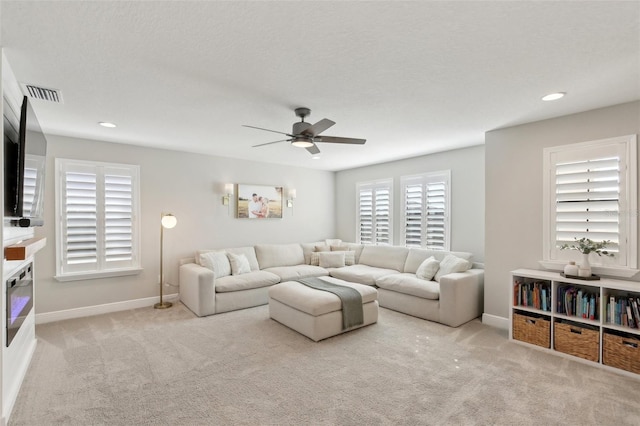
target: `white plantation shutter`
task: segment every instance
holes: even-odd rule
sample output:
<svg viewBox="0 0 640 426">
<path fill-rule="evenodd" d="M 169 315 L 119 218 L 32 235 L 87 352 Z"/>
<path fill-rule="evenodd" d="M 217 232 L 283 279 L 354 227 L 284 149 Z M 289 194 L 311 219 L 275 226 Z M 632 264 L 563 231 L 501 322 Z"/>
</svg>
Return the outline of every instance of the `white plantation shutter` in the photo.
<svg viewBox="0 0 640 426">
<path fill-rule="evenodd" d="M 57 205 L 58 275 L 85 273 L 100 273 L 139 267 L 138 242 L 139 171 L 138 166 L 120 165 L 72 160 L 56 159 L 57 183 Z"/>
<path fill-rule="evenodd" d="M 25 166 L 24 171 L 23 194 L 23 216 L 28 217 L 32 216 L 33 204 L 35 197 L 36 190 L 37 176 L 38 170 L 27 166 Z"/>
<path fill-rule="evenodd" d="M 449 212 L 450 208 L 450 170 L 411 176 L 402 176 L 401 181 L 401 186 L 404 197 L 402 208 L 404 222 L 402 239 L 406 247 L 423 247 L 436 250 L 449 250 L 450 242 Z"/>
<path fill-rule="evenodd" d="M 635 253 L 636 237 L 637 205 L 635 205 L 636 179 L 631 176 L 631 168 L 635 169 L 635 136 L 549 148 L 545 150 L 545 178 L 549 179 L 545 187 L 545 199 L 548 200 L 549 211 L 545 210 L 545 223 L 549 224 L 545 244 L 546 260 L 575 260 L 575 252 L 558 249 L 564 244 L 574 244 L 576 239 L 587 238 L 597 242 L 605 240 L 610 240 L 607 250 L 616 254 L 614 258 L 591 256 L 591 262 L 605 266 L 634 267 L 637 262 Z"/>
<path fill-rule="evenodd" d="M 556 169 L 556 245 L 575 242 L 574 238 L 581 238 L 585 237 L 595 241 L 611 240 L 612 244 L 609 248 L 616 253 L 619 249 L 620 241 L 620 225 L 619 221 L 620 205 L 620 158 L 598 158 L 591 160 L 557 164 Z"/>
<path fill-rule="evenodd" d="M 362 244 L 392 244 L 392 216 L 391 212 L 392 208 L 392 180 L 361 183 L 357 184 L 358 202 L 357 208 L 358 212 L 357 224 L 358 232 L 358 242 Z"/>
</svg>

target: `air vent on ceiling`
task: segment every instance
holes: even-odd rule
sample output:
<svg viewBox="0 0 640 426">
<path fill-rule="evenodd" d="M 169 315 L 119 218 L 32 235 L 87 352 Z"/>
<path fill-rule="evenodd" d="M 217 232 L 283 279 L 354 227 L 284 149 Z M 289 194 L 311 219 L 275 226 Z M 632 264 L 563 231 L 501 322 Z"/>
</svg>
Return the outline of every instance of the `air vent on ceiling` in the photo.
<svg viewBox="0 0 640 426">
<path fill-rule="evenodd" d="M 31 98 L 58 103 L 63 103 L 62 94 L 60 90 L 41 87 L 29 84 L 21 83 L 22 90 L 25 95 Z"/>
</svg>

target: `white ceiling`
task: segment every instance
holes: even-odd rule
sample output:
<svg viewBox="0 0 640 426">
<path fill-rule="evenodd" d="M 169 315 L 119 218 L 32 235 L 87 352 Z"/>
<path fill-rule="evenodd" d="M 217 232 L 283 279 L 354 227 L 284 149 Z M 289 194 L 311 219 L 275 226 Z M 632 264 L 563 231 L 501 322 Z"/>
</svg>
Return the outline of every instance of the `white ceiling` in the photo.
<svg viewBox="0 0 640 426">
<path fill-rule="evenodd" d="M 246 2 L 110 2 L 1 2 L 2 45 L 18 81 L 62 90 L 64 105 L 35 101 L 35 109 L 44 130 L 50 133 L 330 170 L 338 170 L 484 143 L 484 131 L 640 99 L 640 2 Z M 327 117 L 338 123 L 323 134 L 368 139 L 365 146 L 319 144 L 323 158 L 314 161 L 305 150 L 282 143 L 254 149 L 250 146 L 279 139 L 277 134 L 244 128 L 242 123 L 287 132 L 296 119 L 292 109 L 301 106 L 311 108 L 310 123 Z M 563 100 L 542 103 L 540 97 L 555 90 L 569 93 Z M 98 127 L 99 120 L 118 123 L 116 130 Z"/>
</svg>

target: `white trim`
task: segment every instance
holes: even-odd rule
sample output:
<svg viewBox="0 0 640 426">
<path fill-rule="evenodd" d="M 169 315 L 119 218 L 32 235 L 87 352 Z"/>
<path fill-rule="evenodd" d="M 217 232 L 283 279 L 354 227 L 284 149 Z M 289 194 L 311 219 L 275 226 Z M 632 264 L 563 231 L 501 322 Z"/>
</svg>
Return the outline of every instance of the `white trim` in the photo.
<svg viewBox="0 0 640 426">
<path fill-rule="evenodd" d="M 555 210 L 552 206 L 551 181 L 555 182 L 555 174 L 552 175 L 551 155 L 586 149 L 601 148 L 607 144 L 616 144 L 625 143 L 626 147 L 625 170 L 620 170 L 626 177 L 624 199 L 626 204 L 621 206 L 620 215 L 626 213 L 627 217 L 626 224 L 626 235 L 620 235 L 627 238 L 625 251 L 626 255 L 625 266 L 618 266 L 612 265 L 596 267 L 602 274 L 620 277 L 629 277 L 634 275 L 626 275 L 637 269 L 638 227 L 637 220 L 638 212 L 637 189 L 637 134 L 623 136 L 591 141 L 544 148 L 543 153 L 543 198 L 542 202 L 543 214 L 543 249 L 541 265 L 547 268 L 555 269 L 554 264 L 559 261 L 552 258 L 552 242 L 555 238 L 555 232 L 551 224 Z"/>
<path fill-rule="evenodd" d="M 136 299 L 99 305 L 89 306 L 65 310 L 36 314 L 35 324 L 41 324 L 69 319 L 85 317 L 115 312 L 152 306 L 160 300 L 157 296 L 138 299 Z M 178 300 L 179 293 L 164 294 L 163 300 L 174 301 Z"/>
<path fill-rule="evenodd" d="M 72 273 L 61 275 L 57 275 L 53 277 L 58 281 L 61 282 L 77 281 L 91 279 L 96 279 L 112 277 L 123 276 L 136 275 L 142 272 L 144 270 L 141 268 L 127 268 L 129 269 L 109 270 L 94 272 L 88 272 Z"/>
<path fill-rule="evenodd" d="M 482 319 L 482 323 L 489 326 L 498 328 L 500 329 L 509 330 L 509 319 L 502 317 L 489 314 L 483 312 Z"/>
<path fill-rule="evenodd" d="M 640 272 L 640 270 L 632 268 L 612 267 L 596 266 L 592 265 L 592 272 L 597 275 L 610 276 L 615 277 L 630 278 Z M 563 271 L 566 262 L 560 261 L 549 261 L 541 260 L 537 262 L 546 269 L 554 271 Z"/>
</svg>

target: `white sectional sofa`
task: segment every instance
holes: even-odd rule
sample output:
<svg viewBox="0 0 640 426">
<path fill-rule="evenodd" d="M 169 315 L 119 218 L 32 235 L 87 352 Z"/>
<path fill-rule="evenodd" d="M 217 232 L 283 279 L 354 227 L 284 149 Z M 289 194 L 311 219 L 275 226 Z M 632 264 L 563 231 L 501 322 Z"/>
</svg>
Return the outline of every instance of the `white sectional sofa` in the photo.
<svg viewBox="0 0 640 426">
<path fill-rule="evenodd" d="M 349 282 L 377 286 L 380 306 L 425 319 L 456 327 L 481 315 L 483 302 L 484 270 L 471 268 L 465 271 L 436 276 L 437 281 L 420 278 L 415 274 L 422 263 L 431 257 L 441 262 L 449 255 L 458 260 L 465 259 L 470 267 L 471 254 L 462 252 L 447 252 L 403 247 L 341 244 L 335 249 L 352 251 L 353 265 L 345 266 L 332 264 L 327 267 L 311 265 L 314 249 L 330 250 L 329 246 L 323 242 L 304 244 L 262 244 L 250 247 L 198 251 L 194 260 L 184 262 L 180 267 L 180 300 L 198 316 L 203 316 L 267 304 L 269 287 L 277 283 L 308 277 L 330 276 Z M 212 266 L 206 260 L 212 256 L 224 260 L 220 254 L 243 255 L 247 259 L 246 272 L 233 275 L 226 266 Z M 334 263 L 336 256 L 319 254 L 314 257 L 331 257 Z"/>
</svg>

